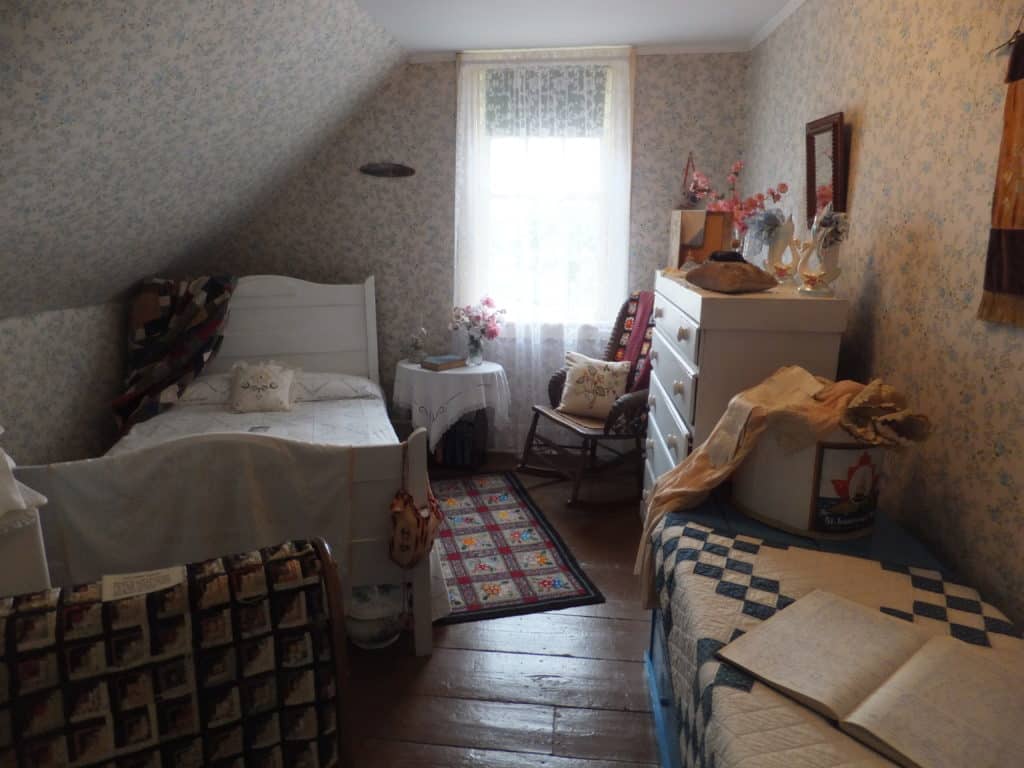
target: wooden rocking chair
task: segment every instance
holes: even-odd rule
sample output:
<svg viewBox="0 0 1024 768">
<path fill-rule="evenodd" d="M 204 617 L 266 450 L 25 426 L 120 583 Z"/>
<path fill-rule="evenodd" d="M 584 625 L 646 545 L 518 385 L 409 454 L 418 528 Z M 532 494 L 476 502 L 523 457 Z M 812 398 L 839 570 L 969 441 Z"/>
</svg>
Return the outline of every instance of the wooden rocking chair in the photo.
<svg viewBox="0 0 1024 768">
<path fill-rule="evenodd" d="M 571 415 L 558 410 L 569 369 L 563 367 L 552 375 L 548 387 L 550 405 L 534 405 L 532 420 L 517 471 L 572 479 L 573 483 L 569 504 L 580 504 L 580 487 L 585 476 L 598 473 L 631 460 L 636 460 L 636 494 L 629 499 L 641 497 L 643 485 L 643 449 L 646 432 L 648 397 L 648 389 L 628 392 L 618 398 L 605 420 Z M 621 307 L 602 359 L 608 361 L 614 360 L 628 315 L 628 300 Z M 541 418 L 557 425 L 581 440 L 581 444 L 563 444 L 536 432 Z M 597 452 L 598 446 L 614 455 L 611 459 L 600 461 Z M 642 334 L 647 329 L 635 329 Z M 566 460 L 556 464 L 558 459 Z"/>
</svg>

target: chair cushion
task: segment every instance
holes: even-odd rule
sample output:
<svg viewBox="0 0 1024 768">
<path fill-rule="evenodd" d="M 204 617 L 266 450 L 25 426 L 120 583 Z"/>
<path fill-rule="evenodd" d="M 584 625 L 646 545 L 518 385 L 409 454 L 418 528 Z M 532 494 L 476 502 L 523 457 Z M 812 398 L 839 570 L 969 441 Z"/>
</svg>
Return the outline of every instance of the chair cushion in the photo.
<svg viewBox="0 0 1024 768">
<path fill-rule="evenodd" d="M 557 410 L 571 415 L 604 420 L 607 416 L 618 397 L 625 393 L 632 365 L 629 361 L 612 362 L 595 359 L 576 353 L 567 353 L 566 358 L 568 369 L 560 405 Z"/>
<path fill-rule="evenodd" d="M 604 436 L 604 420 L 600 419 L 570 415 L 549 407 L 535 404 L 534 410 L 562 426 L 572 430 L 582 436 L 593 437 Z"/>
</svg>

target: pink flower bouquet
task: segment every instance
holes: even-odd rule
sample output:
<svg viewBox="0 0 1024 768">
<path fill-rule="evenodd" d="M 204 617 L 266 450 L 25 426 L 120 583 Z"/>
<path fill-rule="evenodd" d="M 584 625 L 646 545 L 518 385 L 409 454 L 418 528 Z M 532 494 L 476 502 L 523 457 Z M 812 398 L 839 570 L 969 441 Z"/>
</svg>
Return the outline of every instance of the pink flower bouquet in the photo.
<svg viewBox="0 0 1024 768">
<path fill-rule="evenodd" d="M 496 339 L 500 334 L 500 327 L 503 322 L 506 310 L 497 308 L 493 298 L 485 295 L 477 305 L 454 306 L 449 326 L 450 331 L 466 330 L 469 341 L 469 360 L 477 362 L 482 361 L 483 341 Z"/>
</svg>

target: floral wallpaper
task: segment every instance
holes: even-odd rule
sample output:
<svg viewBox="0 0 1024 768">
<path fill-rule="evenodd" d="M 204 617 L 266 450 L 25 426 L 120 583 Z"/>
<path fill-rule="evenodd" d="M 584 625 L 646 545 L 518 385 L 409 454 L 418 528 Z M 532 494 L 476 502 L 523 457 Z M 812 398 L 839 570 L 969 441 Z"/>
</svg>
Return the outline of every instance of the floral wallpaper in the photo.
<svg viewBox="0 0 1024 768">
<path fill-rule="evenodd" d="M 28 316 L 0 320 L 0 358 L 4 366 L 0 378 L 0 425 L 6 430 L 0 438 L 0 444 L 20 465 L 96 457 L 108 448 L 114 437 L 114 420 L 109 405 L 119 390 L 123 367 L 125 309 L 119 302 L 66 310 L 49 311 Z"/>
<path fill-rule="evenodd" d="M 357 281 L 376 274 L 382 379 L 388 389 L 406 337 L 423 324 L 435 348 L 446 345 L 450 336 L 444 328 L 453 292 L 456 71 L 454 62 L 406 65 L 311 160 L 265 209 L 261 209 L 213 253 L 231 270 L 284 272 L 307 279 Z M 722 176 L 740 152 L 746 125 L 744 100 L 738 92 L 747 73 L 744 54 L 638 56 L 635 92 L 630 288 L 653 286 L 654 270 L 664 265 L 669 245 L 668 210 L 678 193 L 687 152 L 692 148 L 702 168 Z M 413 165 L 417 174 L 407 179 L 376 179 L 358 173 L 359 165 L 383 159 Z M 609 307 L 609 323 L 618 309 Z"/>
<path fill-rule="evenodd" d="M 723 188 L 729 167 L 742 155 L 748 125 L 745 86 L 748 64 L 746 54 L 684 54 L 637 56 L 634 98 L 634 138 L 631 222 L 630 289 L 651 288 L 655 270 L 666 266 L 669 250 L 669 210 L 678 204 L 687 155 L 692 151 L 698 169 L 706 172 Z"/>
<path fill-rule="evenodd" d="M 1007 0 L 857 0 L 818 0 L 806 3 L 752 53 L 748 76 L 748 190 L 788 178 L 798 202 L 804 197 L 804 127 L 807 121 L 842 110 L 853 130 L 849 188 L 850 238 L 842 247 L 838 293 L 851 301 L 850 325 L 842 349 L 842 375 L 858 378 L 881 376 L 906 392 L 915 406 L 931 416 L 936 430 L 928 443 L 890 458 L 885 506 L 903 518 L 994 602 L 1020 622 L 1024 616 L 1024 332 L 977 321 L 1002 120 L 1007 59 L 986 53 L 1009 36 L 1018 21 L 1021 4 Z"/>
<path fill-rule="evenodd" d="M 341 128 L 265 208 L 258 211 L 210 255 L 221 268 L 244 273 L 274 272 L 323 282 L 358 282 L 373 274 L 376 279 L 380 366 L 383 383 L 389 391 L 395 367 L 408 336 L 419 327 L 426 326 L 433 346 L 449 336 L 445 329 L 453 295 L 455 131 L 455 64 L 450 62 L 425 65 L 407 65 L 378 92 L 353 119 Z M 378 178 L 359 173 L 358 167 L 374 161 L 397 161 L 414 167 L 416 174 L 406 178 Z"/>
<path fill-rule="evenodd" d="M 175 261 L 198 250 L 282 180 L 374 90 L 403 56 L 396 42 L 352 0 L 209 0 L 200 4 L 183 0 L 107 0 L 101 3 L 52 0 L 13 0 L 0 3 L 0 228 L 5 235 L 0 260 L 0 317 L 109 301 L 141 277 L 166 270 Z"/>
<path fill-rule="evenodd" d="M 207 2 L 124 0 L 85 3 L 53 0 L 15 0 L 0 3 L 0 319 L 0 327 L 0 424 L 8 429 L 2 443 L 21 463 L 76 458 L 105 451 L 110 441 L 108 402 L 121 375 L 119 352 L 124 330 L 111 301 L 142 277 L 182 267 L 189 255 L 203 253 L 212 239 L 235 226 L 242 211 L 263 201 L 382 82 L 403 56 L 396 42 L 351 0 L 211 0 Z"/>
</svg>

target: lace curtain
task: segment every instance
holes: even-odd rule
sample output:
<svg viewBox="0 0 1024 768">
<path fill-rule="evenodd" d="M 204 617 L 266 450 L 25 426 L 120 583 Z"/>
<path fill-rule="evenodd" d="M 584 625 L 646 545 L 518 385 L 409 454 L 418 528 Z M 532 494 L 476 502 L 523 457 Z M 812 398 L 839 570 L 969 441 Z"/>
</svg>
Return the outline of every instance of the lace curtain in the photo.
<svg viewBox="0 0 1024 768">
<path fill-rule="evenodd" d="M 513 428 L 499 436 L 495 448 L 518 451 L 528 427 L 532 403 L 547 403 L 547 379 L 563 363 L 566 350 L 599 355 L 627 289 L 632 106 L 631 54 L 629 48 L 608 48 L 464 54 L 459 58 L 456 209 L 456 303 L 471 304 L 488 294 L 508 310 L 508 322 L 499 339 L 486 345 L 485 356 L 505 365 L 513 392 Z"/>
</svg>

